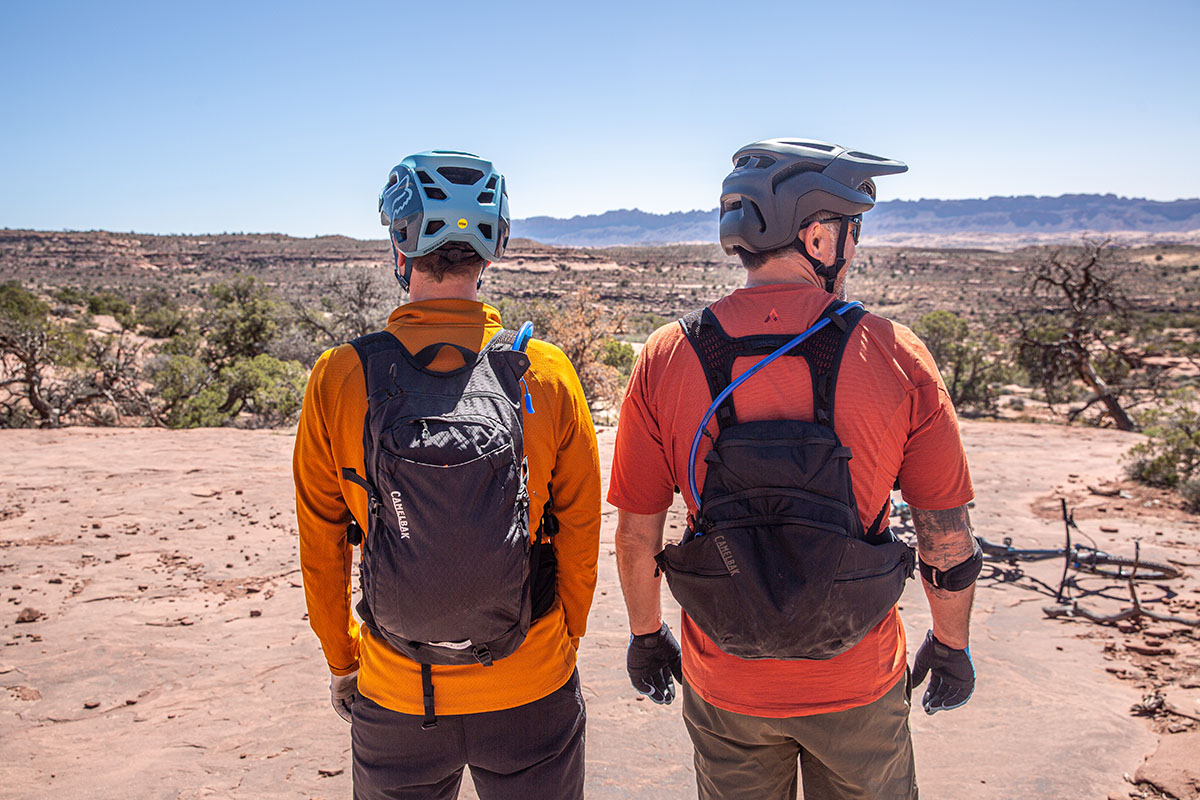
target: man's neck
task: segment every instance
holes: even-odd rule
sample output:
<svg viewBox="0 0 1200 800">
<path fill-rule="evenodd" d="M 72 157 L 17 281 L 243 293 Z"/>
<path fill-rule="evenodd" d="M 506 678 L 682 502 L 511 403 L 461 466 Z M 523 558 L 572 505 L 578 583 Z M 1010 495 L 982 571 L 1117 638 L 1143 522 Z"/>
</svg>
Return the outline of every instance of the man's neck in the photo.
<svg viewBox="0 0 1200 800">
<path fill-rule="evenodd" d="M 418 302 L 434 300 L 454 299 L 478 302 L 478 291 L 477 278 L 473 276 L 465 279 L 448 276 L 440 282 L 428 279 L 417 280 L 415 273 L 411 281 L 408 302 Z"/>
<path fill-rule="evenodd" d="M 747 272 L 746 288 L 775 284 L 810 284 L 824 289 L 824 281 L 817 276 L 811 264 L 801 254 L 792 252 L 779 255 L 770 259 L 758 269 Z"/>
<path fill-rule="evenodd" d="M 797 252 L 778 256 L 769 260 L 758 269 L 747 272 L 746 288 L 770 285 L 791 284 L 809 284 L 825 290 L 825 280 L 818 276 L 810 263 Z M 845 300 L 845 285 L 847 269 L 844 267 L 835 284 L 834 295 L 840 300 Z"/>
</svg>

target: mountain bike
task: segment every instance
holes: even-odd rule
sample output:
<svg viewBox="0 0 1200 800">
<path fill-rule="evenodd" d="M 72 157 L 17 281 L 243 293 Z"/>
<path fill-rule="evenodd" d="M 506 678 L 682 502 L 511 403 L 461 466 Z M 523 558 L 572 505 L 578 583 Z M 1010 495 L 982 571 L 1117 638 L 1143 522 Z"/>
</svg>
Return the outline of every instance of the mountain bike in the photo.
<svg viewBox="0 0 1200 800">
<path fill-rule="evenodd" d="M 1131 580 L 1163 581 L 1178 578 L 1182 571 L 1172 565 L 1140 558 L 1131 558 L 1107 553 L 1096 547 L 1093 540 L 1091 546 L 1072 541 L 1071 530 L 1081 532 L 1074 520 L 1073 511 L 1068 510 L 1065 498 L 1060 500 L 1066 540 L 1063 548 L 1013 548 L 1011 537 L 1005 537 L 1002 545 L 990 542 L 980 536 L 976 537 L 983 552 L 985 561 L 1003 562 L 1015 567 L 1019 561 L 1037 561 L 1064 557 L 1064 582 L 1067 570 L 1071 569 L 1120 580 Z"/>
<path fill-rule="evenodd" d="M 1073 511 L 1068 510 L 1065 499 L 1060 499 L 1065 532 L 1065 545 L 1060 548 L 1019 548 L 1013 546 L 1011 537 L 1005 537 L 1002 544 L 992 542 L 981 536 L 976 536 L 986 563 L 1004 563 L 1019 570 L 1019 563 L 1064 558 L 1064 565 L 1057 596 L 1061 601 L 1069 570 L 1094 574 L 1113 579 L 1124 580 L 1167 581 L 1180 577 L 1182 572 L 1178 567 L 1161 562 L 1112 554 L 1100 550 L 1093 541 L 1091 546 L 1072 541 L 1072 529 L 1083 535 L 1073 519 Z M 893 515 L 898 516 L 906 528 L 910 526 L 911 512 L 901 500 L 893 510 Z"/>
</svg>

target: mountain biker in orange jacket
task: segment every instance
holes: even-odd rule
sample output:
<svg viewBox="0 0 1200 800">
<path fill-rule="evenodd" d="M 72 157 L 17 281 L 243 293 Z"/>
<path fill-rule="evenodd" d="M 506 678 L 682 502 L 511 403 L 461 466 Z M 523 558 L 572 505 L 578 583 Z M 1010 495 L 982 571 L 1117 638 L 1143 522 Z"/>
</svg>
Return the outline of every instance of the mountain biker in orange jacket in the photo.
<svg viewBox="0 0 1200 800">
<path fill-rule="evenodd" d="M 301 562 L 310 623 L 319 638 L 331 673 L 331 697 L 337 712 L 352 722 L 355 797 L 455 797 L 467 763 L 481 798 L 530 798 L 551 784 L 559 797 L 582 797 L 585 715 L 574 663 L 596 586 L 600 515 L 597 444 L 586 400 L 572 364 L 556 346 L 535 339 L 529 342 L 523 434 L 530 535 L 539 530 L 551 506 L 559 527 L 552 539 L 557 568 L 552 606 L 533 622 L 516 652 L 490 664 L 432 665 L 430 695 L 426 698 L 421 665 L 357 622 L 351 610 L 353 548 L 347 537 L 347 523 L 369 519 L 367 495 L 342 470 L 364 475 L 364 421 L 368 404 L 362 364 L 350 344 L 324 352 L 312 370 L 297 433 L 294 461 Z M 408 301 L 392 312 L 385 329 L 412 354 L 443 343 L 426 369 L 437 373 L 464 367 L 464 349 L 478 353 L 502 328 L 499 312 L 478 300 L 477 291 L 484 267 L 501 256 L 508 237 L 507 200 L 502 178 L 487 162 L 467 154 L 436 152 L 413 156 L 394 169 L 379 203 L 393 241 L 397 277 L 409 293 Z M 428 725 L 426 700 L 436 703 L 436 725 Z M 424 199 L 423 213 L 412 209 Z"/>
</svg>

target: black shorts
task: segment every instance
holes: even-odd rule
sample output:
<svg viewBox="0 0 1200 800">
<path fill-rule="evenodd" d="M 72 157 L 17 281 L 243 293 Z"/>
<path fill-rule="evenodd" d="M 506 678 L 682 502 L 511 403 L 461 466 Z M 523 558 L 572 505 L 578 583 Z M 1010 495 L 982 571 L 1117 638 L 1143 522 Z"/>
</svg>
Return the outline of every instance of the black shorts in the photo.
<svg viewBox="0 0 1200 800">
<path fill-rule="evenodd" d="M 396 713 L 360 695 L 354 702 L 352 735 L 354 800 L 450 800 L 457 797 L 464 769 L 468 764 L 480 800 L 529 800 L 540 797 L 583 798 L 585 734 L 586 715 L 577 670 L 561 688 L 534 702 L 507 710 L 461 715 L 438 715 L 436 728 L 422 730 L 422 716 Z"/>
</svg>

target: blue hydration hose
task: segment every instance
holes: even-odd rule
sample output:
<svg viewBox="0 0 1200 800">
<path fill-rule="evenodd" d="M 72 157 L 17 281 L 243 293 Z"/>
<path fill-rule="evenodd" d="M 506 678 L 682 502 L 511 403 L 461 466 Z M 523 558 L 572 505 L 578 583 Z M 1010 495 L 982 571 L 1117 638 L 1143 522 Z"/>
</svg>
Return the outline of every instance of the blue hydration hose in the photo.
<svg viewBox="0 0 1200 800">
<path fill-rule="evenodd" d="M 519 328 L 513 343 L 511 349 L 515 351 L 525 351 L 527 345 L 533 334 L 533 323 L 530 321 L 525 321 Z M 524 398 L 525 410 L 530 414 L 535 413 L 530 392 L 525 378 L 523 376 L 520 381 L 524 391 Z"/>
<path fill-rule="evenodd" d="M 830 318 L 823 318 L 807 330 L 799 334 L 745 372 L 724 389 L 713 401 L 698 426 L 691 445 L 688 462 L 688 483 L 692 496 L 698 508 L 701 502 L 695 479 L 695 464 L 699 443 L 709 421 L 719 406 L 735 389 L 760 370 L 788 352 L 809 337 L 830 323 Z M 835 313 L 843 315 L 852 308 L 862 308 L 862 304 L 856 301 L 843 304 Z"/>
</svg>

